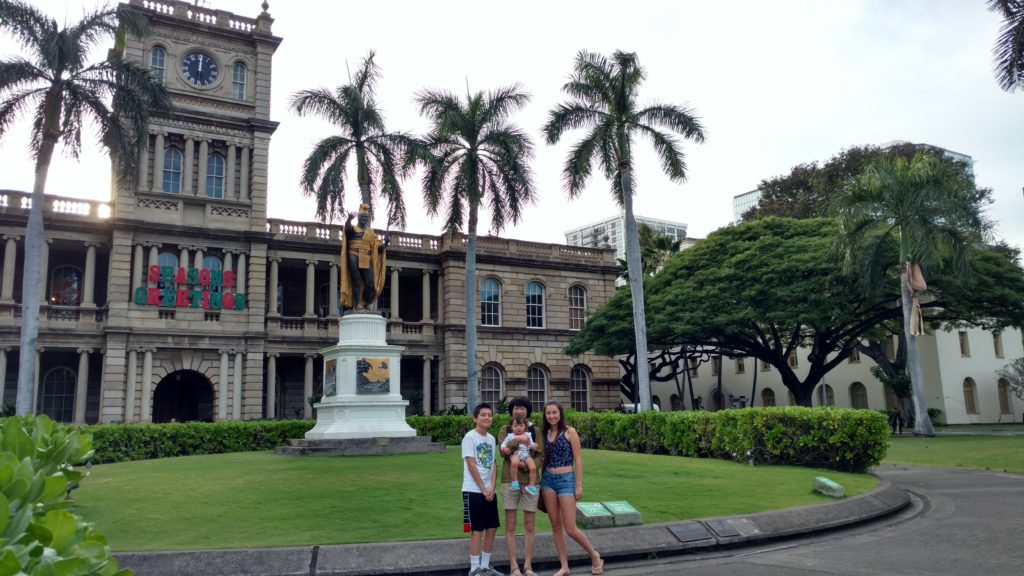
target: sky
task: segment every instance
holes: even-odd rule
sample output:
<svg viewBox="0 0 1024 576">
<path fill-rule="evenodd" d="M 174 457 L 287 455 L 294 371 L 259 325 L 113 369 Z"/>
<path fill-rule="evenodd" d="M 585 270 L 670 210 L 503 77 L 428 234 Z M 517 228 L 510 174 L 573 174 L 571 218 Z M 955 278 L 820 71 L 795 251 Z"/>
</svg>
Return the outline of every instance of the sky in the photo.
<svg viewBox="0 0 1024 576">
<path fill-rule="evenodd" d="M 370 49 L 384 72 L 377 91 L 389 130 L 422 133 L 429 128 L 412 99 L 419 89 L 442 89 L 464 94 L 518 83 L 533 96 L 529 105 L 511 118 L 532 136 L 536 150 L 533 166 L 538 198 L 520 223 L 506 227 L 501 236 L 543 242 L 564 242 L 564 232 L 617 214 L 608 183 L 597 174 L 581 197 L 570 201 L 562 188 L 561 167 L 579 133 L 569 132 L 558 145 L 545 145 L 540 131 L 549 110 L 564 99 L 561 89 L 580 49 L 608 54 L 617 49 L 636 52 L 648 75 L 639 95 L 642 103 L 666 102 L 689 106 L 704 124 L 706 143 L 683 143 L 689 175 L 685 184 L 674 184 L 663 174 L 647 141 L 636 142 L 636 214 L 687 223 L 689 237 L 703 237 L 732 220 L 732 196 L 755 189 L 762 179 L 785 174 L 796 164 L 826 160 L 846 147 L 899 140 L 928 143 L 973 156 L 978 185 L 993 188 L 994 205 L 989 210 L 998 237 L 1024 249 L 1024 92 L 1002 93 L 993 76 L 992 49 L 1001 21 L 981 0 L 845 0 L 841 2 L 793 0 L 714 2 L 684 0 L 623 2 L 579 1 L 495 3 L 476 0 L 340 2 L 323 0 L 269 0 L 274 35 L 284 38 L 273 60 L 272 119 L 281 122 L 270 147 L 268 216 L 310 222 L 316 213 L 311 200 L 303 198 L 298 183 L 302 163 L 314 142 L 335 132 L 320 118 L 299 118 L 287 108 L 290 95 L 302 89 L 342 85 Z M 110 163 L 88 143 L 80 161 L 59 159 L 50 170 L 48 194 L 108 200 Z M 13 127 L 0 143 L 0 189 L 32 190 L 27 121 Z M 411 178 L 404 185 L 410 232 L 439 234 L 444 222 L 425 215 L 419 181 Z M 40 0 L 33 3 L 60 22 L 77 20 L 84 10 L 100 6 L 92 0 Z M 259 15 L 261 0 L 207 0 L 206 6 L 250 17 Z M 346 210 L 355 210 L 359 203 L 356 182 L 349 182 Z M 0 56 L 15 54 L 17 45 L 0 37 Z M 490 218 L 481 213 L 481 235 Z"/>
</svg>

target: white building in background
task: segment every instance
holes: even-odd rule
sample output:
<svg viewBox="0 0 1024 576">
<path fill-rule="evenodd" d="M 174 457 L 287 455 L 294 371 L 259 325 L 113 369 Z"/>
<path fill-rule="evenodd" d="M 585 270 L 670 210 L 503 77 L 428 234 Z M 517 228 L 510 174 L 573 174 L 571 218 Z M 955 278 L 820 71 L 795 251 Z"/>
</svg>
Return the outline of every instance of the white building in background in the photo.
<svg viewBox="0 0 1024 576">
<path fill-rule="evenodd" d="M 744 213 L 758 205 L 762 194 L 759 188 L 751 191 L 733 196 L 733 209 L 734 223 L 739 223 L 742 219 Z"/>
<path fill-rule="evenodd" d="M 975 329 L 930 332 L 918 339 L 924 373 L 927 407 L 942 410 L 937 421 L 949 424 L 1003 423 L 1020 422 L 1024 414 L 1024 403 L 1013 395 L 1007 383 L 994 372 L 1017 358 L 1024 357 L 1024 342 L 1021 329 L 1008 329 L 998 333 Z M 722 390 L 718 395 L 718 359 L 698 366 L 693 377 L 693 394 L 705 409 L 715 410 L 727 407 L 750 405 L 755 370 L 757 374 L 757 388 L 753 395 L 753 406 L 796 406 L 795 398 L 782 383 L 778 370 L 756 359 L 723 357 Z M 896 397 L 871 375 L 870 367 L 876 365 L 869 357 L 855 354 L 825 376 L 812 395 L 812 405 L 888 410 L 896 405 Z M 652 382 L 652 400 L 664 410 L 692 408 L 689 391 L 685 386 L 681 397 L 674 382 Z M 801 349 L 789 360 L 800 378 L 806 375 L 809 350 Z"/>
<path fill-rule="evenodd" d="M 565 232 L 566 245 L 594 248 L 602 247 L 605 235 L 610 247 L 614 248 L 618 259 L 625 259 L 625 214 L 621 213 L 613 217 Z M 658 234 L 670 236 L 675 240 L 686 241 L 687 224 L 679 222 L 664 220 L 635 215 L 637 225 L 646 224 Z"/>
</svg>

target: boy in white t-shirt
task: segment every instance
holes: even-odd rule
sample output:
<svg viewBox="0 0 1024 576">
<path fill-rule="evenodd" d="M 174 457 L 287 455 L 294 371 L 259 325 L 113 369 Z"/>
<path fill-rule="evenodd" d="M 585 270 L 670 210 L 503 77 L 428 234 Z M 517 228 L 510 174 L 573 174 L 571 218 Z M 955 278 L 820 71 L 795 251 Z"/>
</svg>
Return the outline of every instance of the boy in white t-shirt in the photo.
<svg viewBox="0 0 1024 576">
<path fill-rule="evenodd" d="M 464 531 L 471 533 L 470 544 L 470 576 L 502 576 L 490 567 L 490 559 L 496 532 L 500 524 L 495 490 L 497 469 L 495 465 L 496 445 L 495 438 L 488 432 L 493 420 L 493 409 L 488 403 L 481 403 L 475 407 L 473 415 L 475 428 L 467 432 L 462 441 L 463 475 L 462 489 L 464 512 Z"/>
</svg>

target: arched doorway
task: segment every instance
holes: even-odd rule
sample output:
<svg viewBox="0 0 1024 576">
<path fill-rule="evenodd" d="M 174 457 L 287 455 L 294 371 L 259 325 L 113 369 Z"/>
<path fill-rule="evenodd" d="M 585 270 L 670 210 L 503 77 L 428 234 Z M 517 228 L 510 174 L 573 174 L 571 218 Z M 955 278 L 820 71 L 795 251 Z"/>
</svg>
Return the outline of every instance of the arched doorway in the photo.
<svg viewBox="0 0 1024 576">
<path fill-rule="evenodd" d="M 201 373 L 191 370 L 181 370 L 169 374 L 160 381 L 155 391 L 153 399 L 153 422 L 157 423 L 175 421 L 179 422 L 196 421 L 213 421 L 213 388 L 211 382 Z"/>
</svg>

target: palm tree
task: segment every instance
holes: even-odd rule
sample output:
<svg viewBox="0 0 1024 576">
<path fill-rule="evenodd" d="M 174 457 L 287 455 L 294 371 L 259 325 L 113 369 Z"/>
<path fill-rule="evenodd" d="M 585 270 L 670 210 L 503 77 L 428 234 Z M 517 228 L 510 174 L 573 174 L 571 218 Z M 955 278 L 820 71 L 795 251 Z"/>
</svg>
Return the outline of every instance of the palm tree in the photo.
<svg viewBox="0 0 1024 576">
<path fill-rule="evenodd" d="M 406 212 L 399 180 L 407 175 L 403 159 L 414 139 L 405 133 L 386 131 L 382 112 L 376 99 L 375 86 L 381 75 L 380 69 L 374 62 L 375 53 L 371 51 L 361 63 L 349 84 L 341 85 L 333 91 L 323 88 L 301 90 L 290 97 L 290 108 L 300 116 L 311 114 L 324 118 L 339 128 L 341 133 L 318 141 L 304 163 L 300 184 L 304 195 L 316 198 L 317 208 L 316 217 L 328 222 L 344 212 L 345 178 L 350 157 L 354 154 L 362 203 L 369 206 L 372 214 L 374 196 L 383 196 L 388 204 L 388 227 L 405 228 Z"/>
<path fill-rule="evenodd" d="M 169 98 L 163 85 L 144 66 L 121 59 L 125 33 L 141 36 L 148 32 L 145 17 L 125 5 L 113 9 L 105 7 L 86 14 L 75 24 L 63 28 L 32 5 L 16 0 L 0 0 L 0 29 L 11 33 L 24 49 L 24 55 L 0 60 L 0 136 L 4 135 L 23 111 L 31 110 L 33 121 L 30 136 L 30 150 L 35 160 L 35 175 L 25 239 L 25 260 L 22 295 L 22 325 L 16 413 L 25 414 L 32 410 L 39 309 L 41 295 L 40 274 L 45 186 L 52 156 L 58 143 L 76 159 L 80 153 L 83 122 L 90 122 L 97 127 L 99 142 L 111 156 L 117 177 L 124 185 L 134 181 L 139 146 L 143 145 L 149 114 L 169 108 Z M 110 37 L 115 37 L 115 48 L 106 61 L 88 63 L 87 58 L 91 49 Z"/>
<path fill-rule="evenodd" d="M 988 0 L 988 10 L 999 13 L 1004 19 L 999 35 L 993 48 L 997 80 L 1004 91 L 1011 92 L 1018 88 L 1024 89 L 1024 0 Z"/>
<path fill-rule="evenodd" d="M 671 236 L 657 232 L 645 223 L 639 223 L 638 230 L 642 269 L 644 276 L 652 276 L 661 271 L 665 263 L 681 250 L 682 240 L 676 240 Z M 620 270 L 619 277 L 628 280 L 628 263 L 622 259 L 616 259 Z"/>
<path fill-rule="evenodd" d="M 571 149 L 563 171 L 564 186 L 571 198 L 577 197 L 587 185 L 595 160 L 611 184 L 613 199 L 625 210 L 628 275 L 632 298 L 635 334 L 638 357 L 646 357 L 647 347 L 641 256 L 636 222 L 633 211 L 633 166 L 632 143 L 635 135 L 646 137 L 659 155 L 663 170 L 674 183 L 686 180 L 686 165 L 679 141 L 672 132 L 699 143 L 704 141 L 704 129 L 692 110 L 684 106 L 659 103 L 640 109 L 636 98 L 645 73 L 634 53 L 615 51 L 610 60 L 601 55 L 583 51 L 577 54 L 573 73 L 562 89 L 571 99 L 551 110 L 544 131 L 548 144 L 556 144 L 565 132 L 572 129 L 587 129 L 587 134 Z M 637 369 L 637 382 L 642 410 L 651 410 L 651 394 L 648 370 Z"/>
<path fill-rule="evenodd" d="M 450 92 L 426 90 L 416 94 L 421 111 L 434 124 L 424 143 L 430 155 L 419 158 L 428 165 L 423 177 L 423 190 L 428 214 L 434 216 L 446 208 L 445 232 L 454 237 L 466 223 L 467 235 L 465 277 L 467 408 L 472 411 L 478 399 L 476 329 L 476 256 L 478 213 L 481 204 L 486 204 L 491 213 L 491 230 L 497 233 L 509 222 L 516 223 L 522 219 L 522 209 L 536 199 L 530 163 L 533 156 L 533 143 L 524 131 L 507 120 L 511 113 L 524 107 L 530 98 L 517 84 L 484 93 L 467 94 L 465 101 Z"/>
<path fill-rule="evenodd" d="M 899 248 L 901 299 L 915 417 L 915 434 L 933 436 L 934 430 L 928 415 L 916 331 L 912 325 L 916 297 L 912 294 L 908 274 L 916 270 L 951 266 L 965 270 L 967 247 L 984 238 L 991 226 L 982 215 L 983 196 L 962 166 L 937 157 L 927 151 L 919 151 L 912 158 L 884 155 L 870 162 L 862 174 L 832 200 L 831 211 L 843 230 L 838 243 L 848 266 L 860 259 L 870 286 L 876 284 L 887 263 L 882 261 L 885 243 L 896 237 Z"/>
</svg>

